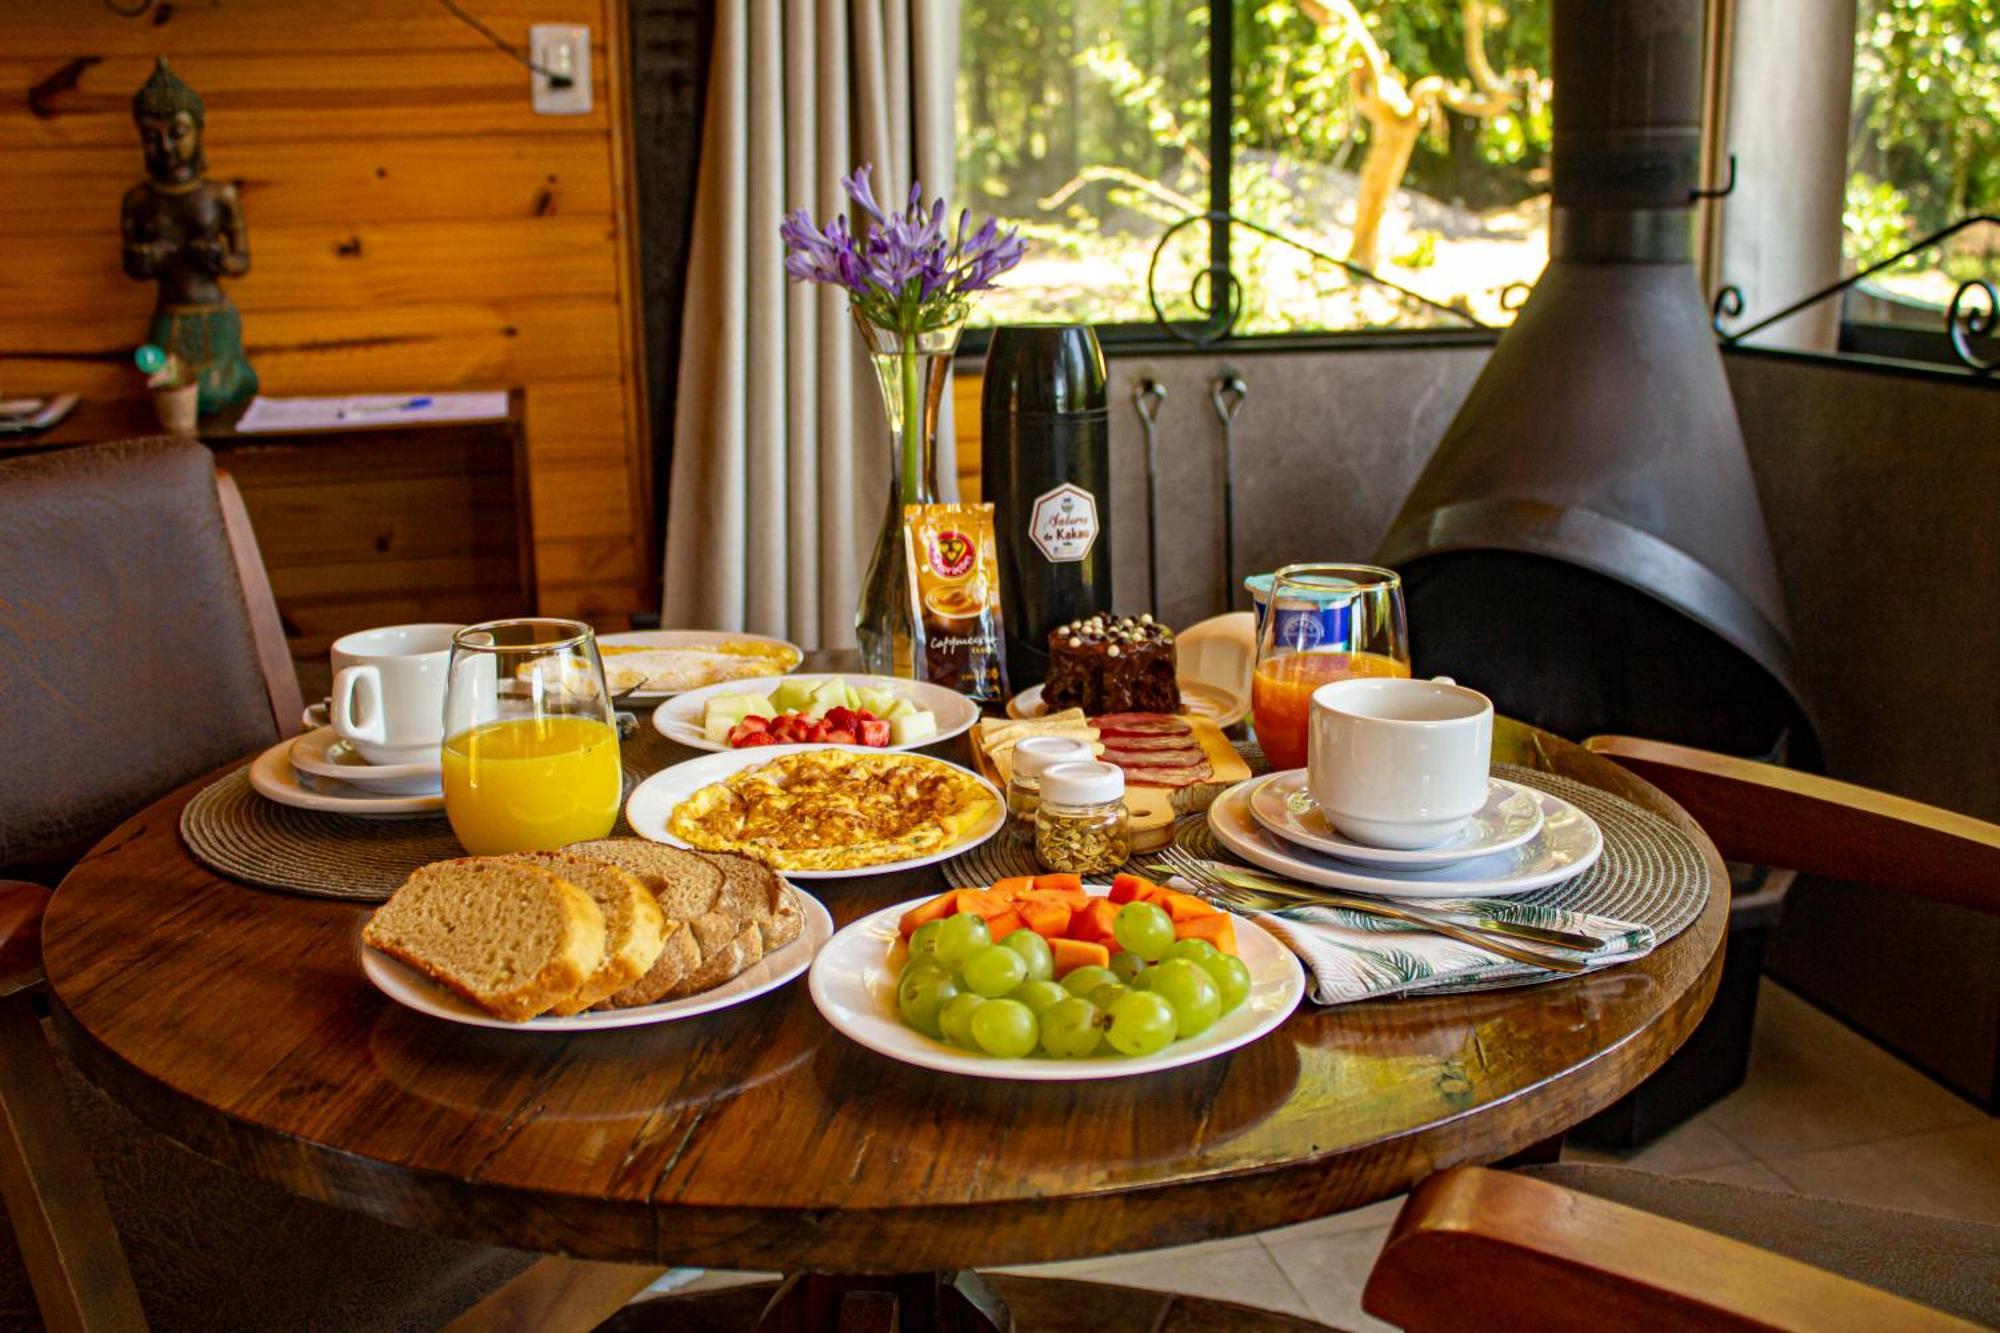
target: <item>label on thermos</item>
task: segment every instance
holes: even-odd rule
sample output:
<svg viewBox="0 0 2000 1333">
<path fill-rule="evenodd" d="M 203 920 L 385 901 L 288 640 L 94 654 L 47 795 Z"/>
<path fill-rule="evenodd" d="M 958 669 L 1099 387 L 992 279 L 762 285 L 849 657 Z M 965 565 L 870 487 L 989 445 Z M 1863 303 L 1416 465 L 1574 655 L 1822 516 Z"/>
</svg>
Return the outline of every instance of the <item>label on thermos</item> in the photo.
<svg viewBox="0 0 2000 1333">
<path fill-rule="evenodd" d="M 1050 563 L 1077 563 L 1087 558 L 1100 532 L 1096 500 L 1090 492 L 1072 483 L 1065 483 L 1038 496 L 1030 507 L 1028 530 L 1031 541 Z"/>
</svg>

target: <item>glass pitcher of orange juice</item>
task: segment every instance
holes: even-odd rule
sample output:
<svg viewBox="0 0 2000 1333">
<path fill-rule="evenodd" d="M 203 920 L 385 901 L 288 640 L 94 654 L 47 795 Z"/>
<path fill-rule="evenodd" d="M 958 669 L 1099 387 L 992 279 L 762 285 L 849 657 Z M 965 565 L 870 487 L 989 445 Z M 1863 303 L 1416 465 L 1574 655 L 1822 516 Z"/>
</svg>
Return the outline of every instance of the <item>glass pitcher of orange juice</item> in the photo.
<svg viewBox="0 0 2000 1333">
<path fill-rule="evenodd" d="M 483 855 L 550 849 L 609 834 L 617 818 L 623 788 L 616 719 L 592 629 L 576 621 L 526 618 L 473 625 L 455 633 L 449 667 L 442 760 L 445 809 L 454 832 L 467 853 Z"/>
<path fill-rule="evenodd" d="M 1278 569 L 1261 612 L 1257 661 L 1252 684 L 1252 709 L 1257 738 L 1275 771 L 1305 767 L 1312 693 L 1323 683 L 1358 676 L 1410 676 L 1406 615 L 1400 578 L 1394 571 L 1372 566 L 1340 564 L 1299 564 Z"/>
</svg>

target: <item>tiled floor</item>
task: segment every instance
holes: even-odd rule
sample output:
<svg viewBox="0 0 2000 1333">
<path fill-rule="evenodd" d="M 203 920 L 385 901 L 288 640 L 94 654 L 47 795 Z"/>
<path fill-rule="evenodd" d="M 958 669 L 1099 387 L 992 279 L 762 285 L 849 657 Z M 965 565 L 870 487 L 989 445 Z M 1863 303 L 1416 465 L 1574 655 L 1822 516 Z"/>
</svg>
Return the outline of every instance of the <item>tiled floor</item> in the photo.
<svg viewBox="0 0 2000 1333">
<path fill-rule="evenodd" d="M 1573 1147 L 1564 1159 L 1616 1163 L 1662 1173 L 1843 1199 L 2000 1223 L 2000 1123 L 1790 993 L 1766 981 L 1761 994 L 1750 1072 L 1744 1088 L 1665 1137 L 1629 1156 Z M 1359 1309 L 1359 1293 L 1400 1200 L 1391 1200 L 1354 1212 L 1272 1232 L 1190 1247 L 1017 1270 L 1201 1294 L 1318 1319 L 1343 1330 L 1386 1330 Z M 696 1288 L 743 1280 L 741 1275 L 712 1273 L 695 1280 Z"/>
</svg>

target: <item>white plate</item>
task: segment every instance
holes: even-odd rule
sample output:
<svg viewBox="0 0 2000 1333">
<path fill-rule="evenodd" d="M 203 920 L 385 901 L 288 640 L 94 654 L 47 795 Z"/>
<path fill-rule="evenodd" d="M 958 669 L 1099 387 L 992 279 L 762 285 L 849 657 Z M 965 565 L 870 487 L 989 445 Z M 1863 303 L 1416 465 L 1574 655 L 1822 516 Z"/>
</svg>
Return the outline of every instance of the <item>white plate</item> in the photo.
<svg viewBox="0 0 2000 1333">
<path fill-rule="evenodd" d="M 363 971 L 379 990 L 406 1007 L 444 1020 L 481 1027 L 540 1033 L 586 1032 L 646 1025 L 691 1017 L 741 1003 L 781 986 L 808 969 L 815 955 L 833 934 L 833 919 L 819 900 L 794 888 L 794 895 L 806 920 L 801 936 L 725 983 L 695 995 L 650 1005 L 623 1009 L 591 1010 L 565 1017 L 548 1014 L 520 1023 L 494 1017 L 408 966 L 363 944 L 361 948 Z"/>
<path fill-rule="evenodd" d="M 680 647 L 741 642 L 752 642 L 776 645 L 791 648 L 803 660 L 804 650 L 797 645 L 777 637 L 745 632 L 692 630 L 656 630 L 619 632 L 598 636 L 599 646 Z M 646 702 L 675 697 L 678 692 L 661 692 L 641 690 L 621 697 L 621 701 Z"/>
<path fill-rule="evenodd" d="M 275 802 L 297 808 L 365 817 L 439 813 L 445 804 L 441 792 L 416 795 L 394 795 L 327 778 L 303 776 L 294 769 L 290 756 L 291 740 L 278 742 L 260 755 L 249 767 L 249 780 L 255 792 Z"/>
<path fill-rule="evenodd" d="M 1544 887 L 1580 874 L 1598 859 L 1604 843 L 1595 821 L 1574 805 L 1548 793 L 1533 791 L 1544 815 L 1544 828 L 1535 838 L 1513 849 L 1434 871 L 1396 871 L 1362 867 L 1292 845 L 1259 825 L 1250 810 L 1250 793 L 1262 779 L 1252 779 L 1226 790 L 1210 808 L 1207 820 L 1223 847 L 1260 867 L 1305 883 L 1351 892 L 1405 898 L 1454 898 L 1504 896 Z"/>
<path fill-rule="evenodd" d="M 1073 1060 L 1033 1057 L 1005 1059 L 962 1051 L 904 1025 L 895 1006 L 896 977 L 887 960 L 899 934 L 900 915 L 926 899 L 914 899 L 858 920 L 838 932 L 814 962 L 809 983 L 813 1003 L 832 1026 L 861 1045 L 893 1059 L 928 1069 L 983 1078 L 1029 1081 L 1077 1081 L 1126 1077 L 1189 1065 L 1241 1047 L 1276 1029 L 1305 995 L 1304 973 L 1297 959 L 1284 945 L 1250 919 L 1238 916 L 1234 923 L 1239 952 L 1252 977 L 1252 989 L 1245 1002 L 1198 1037 L 1176 1041 L 1150 1057 L 1127 1057 L 1111 1054 Z M 1102 895 L 1106 888 L 1087 885 L 1089 892 Z"/>
<path fill-rule="evenodd" d="M 690 845 L 667 830 L 672 810 L 697 791 L 741 771 L 786 755 L 821 750 L 833 750 L 875 756 L 885 752 L 861 746 L 792 744 L 723 751 L 668 767 L 641 782 L 627 801 L 626 818 L 635 832 L 648 839 L 684 848 Z M 946 765 L 969 775 L 988 791 L 995 805 L 987 818 L 946 848 L 918 857 L 842 870 L 787 870 L 783 873 L 790 879 L 835 879 L 880 874 L 934 864 L 958 855 L 988 840 L 1005 824 L 1005 796 L 986 779 L 957 765 Z M 922 762 L 945 764 L 943 760 L 920 755 Z"/>
<path fill-rule="evenodd" d="M 892 677 L 843 673 L 826 673 L 791 676 L 765 676 L 721 683 L 682 693 L 656 708 L 651 717 L 657 732 L 677 744 L 713 752 L 726 752 L 729 746 L 706 739 L 700 722 L 707 700 L 729 694 L 765 694 L 790 679 L 802 682 L 818 682 L 838 678 L 857 688 L 888 689 L 937 717 L 938 732 L 911 745 L 883 747 L 896 751 L 930 746 L 959 735 L 971 728 L 980 716 L 978 705 L 955 691 L 937 684 Z"/>
<path fill-rule="evenodd" d="M 289 756 L 294 768 L 315 778 L 330 778 L 383 793 L 407 795 L 435 794 L 441 790 L 441 762 L 394 765 L 376 765 L 363 758 L 348 741 L 338 737 L 331 727 L 319 727 L 292 740 Z"/>
<path fill-rule="evenodd" d="M 1242 720 L 1249 712 L 1250 700 L 1213 683 L 1184 680 L 1178 681 L 1185 715 L 1205 719 L 1224 729 Z M 1041 717 L 1047 711 L 1043 698 L 1043 685 L 1034 685 L 1014 696 L 1007 702 L 1007 716 L 1019 720 Z"/>
<path fill-rule="evenodd" d="M 1252 789 L 1249 799 L 1252 814 L 1263 827 L 1287 841 L 1362 865 L 1405 871 L 1435 869 L 1509 850 L 1531 840 L 1543 827 L 1544 813 L 1531 788 L 1490 777 L 1487 803 L 1456 836 L 1439 845 L 1416 850 L 1385 849 L 1355 842 L 1341 835 L 1310 795 L 1306 769 L 1271 774 Z"/>
</svg>

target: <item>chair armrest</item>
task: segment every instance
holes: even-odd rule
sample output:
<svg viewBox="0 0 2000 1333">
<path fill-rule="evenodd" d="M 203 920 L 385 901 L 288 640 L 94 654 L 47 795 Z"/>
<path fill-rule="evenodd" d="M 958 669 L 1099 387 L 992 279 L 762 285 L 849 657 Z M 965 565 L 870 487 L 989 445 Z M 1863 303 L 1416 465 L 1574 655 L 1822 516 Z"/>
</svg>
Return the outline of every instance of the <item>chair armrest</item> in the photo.
<svg viewBox="0 0 2000 1333">
<path fill-rule="evenodd" d="M 0 879 L 0 997 L 11 995 L 40 983 L 43 978 L 40 945 L 41 921 L 50 898 L 50 891 L 41 885 L 19 880 Z"/>
<path fill-rule="evenodd" d="M 1810 1330 L 1814 1333 L 1870 1333 L 1891 1328 L 1910 1333 L 1973 1329 L 1969 1323 L 1823 1270 L 1722 1236 L 1533 1179 L 1480 1168 L 1454 1168 L 1426 1179 L 1403 1207 L 1363 1291 L 1363 1309 L 1411 1333 L 1480 1328 L 1530 1328 L 1549 1333 L 1590 1333 L 1609 1328 L 1661 1330 Z"/>
<path fill-rule="evenodd" d="M 1681 746 L 1620 736 L 1597 736 L 1585 742 L 1587 748 L 1632 770 L 1681 804 L 1712 839 L 1725 858 L 1787 868 L 1919 895 L 1989 913 L 2000 913 L 2000 826 L 1947 810 L 1811 774 Z"/>
<path fill-rule="evenodd" d="M 225 530 L 242 588 L 259 663 L 279 739 L 294 736 L 299 729 L 302 704 L 300 688 L 266 566 L 238 486 L 225 469 L 216 468 L 218 498 Z"/>
</svg>

